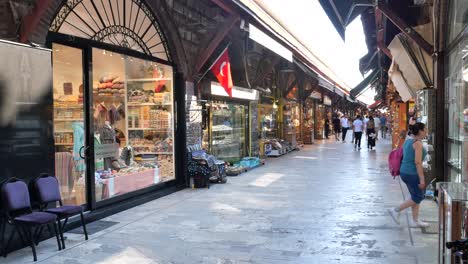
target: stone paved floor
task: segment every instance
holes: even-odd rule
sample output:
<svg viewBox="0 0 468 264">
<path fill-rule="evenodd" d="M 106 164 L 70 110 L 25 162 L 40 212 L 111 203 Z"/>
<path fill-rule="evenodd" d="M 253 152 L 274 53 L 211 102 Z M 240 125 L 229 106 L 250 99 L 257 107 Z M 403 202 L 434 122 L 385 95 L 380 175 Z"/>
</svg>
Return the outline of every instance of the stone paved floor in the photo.
<svg viewBox="0 0 468 264">
<path fill-rule="evenodd" d="M 344 144 L 331 141 L 310 146 L 282 157 L 268 160 L 267 165 L 237 177 L 231 177 L 226 185 L 216 185 L 209 189 L 187 189 L 104 219 L 120 223 L 91 236 L 90 240 L 85 242 L 80 235 L 68 234 L 67 249 L 57 253 L 55 240 L 44 241 L 38 246 L 39 262 L 51 264 L 62 263 L 76 264 L 87 263 L 212 263 L 216 264 L 233 263 L 381 263 L 437 263 L 437 235 L 422 234 L 420 229 L 407 228 L 407 216 L 402 217 L 402 226 L 395 225 L 385 211 L 387 207 L 397 205 L 405 194 L 400 187 L 398 180 L 393 180 L 387 172 L 386 156 L 389 150 L 389 143 L 378 141 L 377 151 L 370 152 L 364 149 L 359 152 L 354 150 L 352 144 Z M 9 255 L 7 259 L 1 259 L 0 263 L 26 263 L 32 260 L 30 249 L 26 248 Z M 423 201 L 424 215 L 432 221 L 436 217 L 434 201 Z"/>
</svg>

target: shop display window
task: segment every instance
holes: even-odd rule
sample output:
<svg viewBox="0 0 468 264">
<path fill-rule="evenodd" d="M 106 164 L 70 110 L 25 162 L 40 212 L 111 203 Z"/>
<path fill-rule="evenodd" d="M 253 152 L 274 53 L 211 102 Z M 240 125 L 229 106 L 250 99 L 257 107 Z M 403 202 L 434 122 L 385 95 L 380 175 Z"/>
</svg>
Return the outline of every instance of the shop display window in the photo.
<svg viewBox="0 0 468 264">
<path fill-rule="evenodd" d="M 446 111 L 448 119 L 448 159 L 447 161 L 451 176 L 450 181 L 467 181 L 468 151 L 468 88 L 468 61 L 466 48 L 468 44 L 468 39 L 460 42 L 454 50 L 449 54 L 447 75 L 446 82 Z"/>
<path fill-rule="evenodd" d="M 283 121 L 284 123 L 283 127 L 284 139 L 289 142 L 295 146 L 297 143 L 297 141 L 301 141 L 301 136 L 300 138 L 301 133 L 300 129 L 301 125 L 300 117 L 301 119 L 300 108 L 300 104 L 293 101 L 286 101 L 284 106 L 283 117 Z"/>
<path fill-rule="evenodd" d="M 173 90 L 172 78 L 173 74 L 171 67 L 148 61 L 94 48 L 93 53 L 93 97 L 92 112 L 94 120 L 94 139 L 96 194 L 97 201 L 138 190 L 159 183 L 175 179 L 174 163 Z"/>
<path fill-rule="evenodd" d="M 219 159 L 233 163 L 238 161 L 246 155 L 246 132 L 248 107 L 244 105 L 229 103 L 213 103 L 211 107 L 211 120 L 210 124 L 211 138 L 210 146 L 211 154 L 215 156 Z"/>
<path fill-rule="evenodd" d="M 277 108 L 276 108 L 272 105 L 266 104 L 262 104 L 258 106 L 259 112 L 259 126 L 261 134 L 261 138 L 264 139 L 273 139 L 278 137 L 277 132 Z"/>
<path fill-rule="evenodd" d="M 326 119 L 325 110 L 325 106 L 320 104 L 316 104 L 316 108 L 315 112 L 316 116 L 315 121 L 315 138 L 320 139 L 324 139 L 325 117 Z"/>
<path fill-rule="evenodd" d="M 304 143 L 308 144 L 312 144 L 314 135 L 312 134 L 314 133 L 315 117 L 314 115 L 315 111 L 314 107 L 315 105 L 313 101 L 309 99 L 308 98 L 305 102 L 304 106 L 303 123 L 303 135 Z"/>
<path fill-rule="evenodd" d="M 465 28 L 468 24 L 468 1 L 464 0 L 450 0 L 449 15 L 449 35 L 448 40 L 450 42 L 456 38 Z"/>
<path fill-rule="evenodd" d="M 82 50 L 57 44 L 53 44 L 53 91 L 54 109 L 53 113 L 54 123 L 55 168 L 55 175 L 59 182 L 62 198 L 65 203 L 80 205 L 86 203 L 86 183 L 85 179 L 86 167 L 85 160 L 83 159 L 85 142 L 83 92 L 83 79 Z"/>
</svg>

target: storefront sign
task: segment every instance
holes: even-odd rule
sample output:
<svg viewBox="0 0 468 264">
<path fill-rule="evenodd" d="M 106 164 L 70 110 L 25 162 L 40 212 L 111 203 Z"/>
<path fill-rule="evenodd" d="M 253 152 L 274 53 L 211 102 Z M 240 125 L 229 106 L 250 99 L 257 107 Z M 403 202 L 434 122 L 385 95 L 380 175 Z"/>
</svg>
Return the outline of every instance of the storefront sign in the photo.
<svg viewBox="0 0 468 264">
<path fill-rule="evenodd" d="M 232 89 L 232 98 L 236 98 L 241 99 L 254 101 L 259 99 L 259 92 L 256 90 L 243 88 L 235 86 Z M 213 95 L 229 97 L 228 93 L 225 90 L 219 83 L 213 82 L 211 84 L 211 94 Z"/>
<path fill-rule="evenodd" d="M 325 105 L 326 105 L 330 106 L 332 103 L 331 98 L 328 96 L 324 96 L 323 103 Z"/>
<path fill-rule="evenodd" d="M 255 27 L 251 24 L 249 24 L 249 38 L 269 49 L 290 62 L 293 62 L 293 56 L 292 52 L 264 33 L 259 29 Z"/>
<path fill-rule="evenodd" d="M 96 159 L 101 158 L 111 158 L 118 157 L 119 155 L 119 144 L 115 143 L 111 144 L 105 144 L 95 145 L 95 157 Z"/>
<path fill-rule="evenodd" d="M 321 100 L 322 98 L 322 94 L 320 92 L 314 91 L 313 91 L 309 97 L 315 99 Z"/>
</svg>

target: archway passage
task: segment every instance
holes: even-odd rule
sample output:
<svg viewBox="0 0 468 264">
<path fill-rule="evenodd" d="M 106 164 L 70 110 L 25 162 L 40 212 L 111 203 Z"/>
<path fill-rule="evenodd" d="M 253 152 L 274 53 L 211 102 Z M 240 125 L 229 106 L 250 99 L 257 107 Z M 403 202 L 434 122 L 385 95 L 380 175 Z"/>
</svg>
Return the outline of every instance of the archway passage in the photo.
<svg viewBox="0 0 468 264">
<path fill-rule="evenodd" d="M 65 0 L 48 30 L 52 31 L 107 43 L 113 45 L 120 46 L 141 52 L 154 57 L 168 61 L 171 61 L 167 46 L 166 40 L 156 19 L 144 1 L 138 0 Z"/>
</svg>

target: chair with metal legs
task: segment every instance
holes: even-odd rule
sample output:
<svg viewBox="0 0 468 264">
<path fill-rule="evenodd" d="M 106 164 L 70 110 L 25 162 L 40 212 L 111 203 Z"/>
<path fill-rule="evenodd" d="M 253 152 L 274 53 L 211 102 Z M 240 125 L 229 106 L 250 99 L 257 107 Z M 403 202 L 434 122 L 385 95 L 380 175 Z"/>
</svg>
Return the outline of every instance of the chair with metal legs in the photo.
<svg viewBox="0 0 468 264">
<path fill-rule="evenodd" d="M 58 226 L 56 222 L 57 215 L 45 212 L 32 212 L 29 192 L 26 183 L 16 178 L 11 178 L 2 184 L 0 190 L 3 212 L 5 217 L 2 223 L 1 232 L 1 241 L 4 246 L 3 251 L 3 256 L 6 258 L 9 246 L 16 232 L 19 236 L 23 244 L 29 243 L 32 249 L 34 261 L 37 261 L 36 246 L 42 230 L 43 226 L 53 227 L 57 241 L 58 249 L 62 250 L 60 242 Z M 8 224 L 14 227 L 6 244 L 3 243 L 7 224 Z"/>
<path fill-rule="evenodd" d="M 65 249 L 65 244 L 63 232 L 67 223 L 69 218 L 80 214 L 81 225 L 82 223 L 83 231 L 85 236 L 85 240 L 88 240 L 88 236 L 85 222 L 83 214 L 83 210 L 82 206 L 70 205 L 63 205 L 60 192 L 59 185 L 57 178 L 53 176 L 44 174 L 36 178 L 33 182 L 33 189 L 37 199 L 40 205 L 41 210 L 46 211 L 44 212 L 55 214 L 57 217 L 57 221 L 61 239 L 62 241 L 62 248 Z M 47 208 L 49 204 L 54 203 L 56 204 L 58 201 L 59 207 Z M 63 220 L 63 223 L 60 221 Z"/>
</svg>

